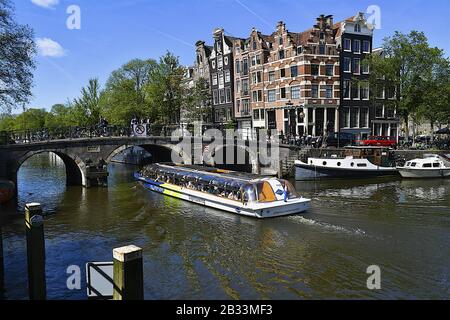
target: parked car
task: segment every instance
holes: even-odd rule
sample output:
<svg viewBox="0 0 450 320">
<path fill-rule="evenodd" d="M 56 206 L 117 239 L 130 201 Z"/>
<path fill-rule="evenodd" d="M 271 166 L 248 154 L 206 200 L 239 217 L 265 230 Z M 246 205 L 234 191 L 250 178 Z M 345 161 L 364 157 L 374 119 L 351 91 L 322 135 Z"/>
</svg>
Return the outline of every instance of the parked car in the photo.
<svg viewBox="0 0 450 320">
<path fill-rule="evenodd" d="M 396 139 L 392 137 L 382 136 L 372 136 L 365 140 L 363 142 L 364 146 L 379 146 L 383 147 L 396 148 L 397 146 L 397 141 Z"/>
<path fill-rule="evenodd" d="M 349 133 L 345 133 L 343 132 L 339 133 L 335 132 L 337 133 L 332 133 L 328 134 L 324 141 L 324 146 L 329 147 L 336 147 L 336 148 L 340 147 L 344 147 L 353 145 L 355 142 L 355 137 L 353 134 Z"/>
</svg>

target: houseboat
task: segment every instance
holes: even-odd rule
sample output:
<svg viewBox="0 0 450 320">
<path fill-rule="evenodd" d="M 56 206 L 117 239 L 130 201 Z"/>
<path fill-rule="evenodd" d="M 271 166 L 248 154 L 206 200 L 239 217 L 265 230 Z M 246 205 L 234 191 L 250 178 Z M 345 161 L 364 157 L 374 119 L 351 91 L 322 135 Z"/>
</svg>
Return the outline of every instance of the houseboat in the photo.
<svg viewBox="0 0 450 320">
<path fill-rule="evenodd" d="M 169 163 L 170 164 L 155 164 L 149 165 L 139 172 L 135 172 L 135 178 L 142 183 L 144 187 L 155 192 L 181 199 L 204 206 L 218 209 L 240 215 L 258 218 L 270 218 L 301 213 L 309 209 L 311 200 L 301 197 L 296 191 L 290 182 L 274 178 L 262 178 L 256 175 L 235 172 L 200 166 L 177 165 Z"/>
<path fill-rule="evenodd" d="M 349 147 L 344 149 L 344 156 L 336 154 L 329 150 L 323 156 L 315 158 L 308 158 L 307 163 L 300 160 L 295 161 L 296 173 L 296 180 L 300 181 L 304 181 L 320 179 L 335 178 L 367 178 L 385 176 L 393 176 L 398 175 L 398 171 L 396 167 L 394 158 L 390 149 L 377 147 Z"/>
<path fill-rule="evenodd" d="M 422 159 L 416 159 L 409 161 L 402 167 L 397 167 L 400 173 L 403 178 L 415 179 L 430 178 L 443 178 L 450 177 L 450 162 L 447 157 L 442 157 L 438 155 L 427 155 Z"/>
</svg>

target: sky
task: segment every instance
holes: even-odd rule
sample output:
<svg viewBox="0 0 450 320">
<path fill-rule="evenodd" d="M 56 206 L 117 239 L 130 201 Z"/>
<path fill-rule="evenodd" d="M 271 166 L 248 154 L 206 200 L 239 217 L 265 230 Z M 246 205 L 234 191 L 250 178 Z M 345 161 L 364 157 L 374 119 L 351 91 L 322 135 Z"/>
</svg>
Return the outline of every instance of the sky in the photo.
<svg viewBox="0 0 450 320">
<path fill-rule="evenodd" d="M 383 39 L 396 31 L 407 32 L 414 30 L 424 31 L 428 37 L 431 45 L 444 49 L 446 56 L 450 56 L 450 38 L 448 34 L 448 22 L 446 13 L 450 11 L 450 1 L 446 0 L 290 0 L 68 0 L 13 0 L 16 7 L 16 17 L 19 23 L 30 25 L 34 29 L 38 52 L 33 95 L 28 107 L 50 109 L 55 103 L 64 103 L 77 97 L 90 78 L 98 78 L 103 86 L 112 72 L 133 58 L 157 59 L 168 51 L 178 56 L 182 65 L 192 65 L 195 58 L 195 42 L 200 39 L 212 44 L 212 30 L 217 27 L 223 27 L 228 35 L 247 38 L 253 26 L 266 35 L 273 32 L 278 21 L 283 20 L 290 31 L 299 32 L 311 28 L 319 14 L 333 15 L 336 23 L 360 12 L 366 12 L 374 5 L 380 9 L 380 29 L 375 30 L 374 45 L 380 46 Z M 373 16 L 373 10 L 369 10 L 369 16 Z"/>
</svg>

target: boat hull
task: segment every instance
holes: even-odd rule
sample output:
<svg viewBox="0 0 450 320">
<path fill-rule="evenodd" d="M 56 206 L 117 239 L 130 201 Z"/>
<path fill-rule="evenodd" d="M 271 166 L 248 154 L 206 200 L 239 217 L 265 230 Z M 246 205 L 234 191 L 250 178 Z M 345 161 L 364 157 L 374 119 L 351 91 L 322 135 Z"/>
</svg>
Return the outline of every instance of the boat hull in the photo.
<svg viewBox="0 0 450 320">
<path fill-rule="evenodd" d="M 400 173 L 403 178 L 412 179 L 422 179 L 441 178 L 445 178 L 450 177 L 450 168 L 442 169 L 411 169 L 399 168 Z"/>
<path fill-rule="evenodd" d="M 304 181 L 326 179 L 339 179 L 350 178 L 355 179 L 370 178 L 386 176 L 398 176 L 398 171 L 394 168 L 387 168 L 379 167 L 375 169 L 342 168 L 332 167 L 325 167 L 309 165 L 304 163 L 296 162 L 296 181 Z"/>
<path fill-rule="evenodd" d="M 135 178 L 142 183 L 145 188 L 158 193 L 204 206 L 213 208 L 236 214 L 260 219 L 265 218 L 271 218 L 283 216 L 287 216 L 301 213 L 307 211 L 310 207 L 311 200 L 307 199 L 293 199 L 286 202 L 280 201 L 276 202 L 272 205 L 264 204 L 244 204 L 238 201 L 234 201 L 197 191 L 170 184 L 158 182 L 147 178 L 142 177 L 139 173 L 135 173 Z"/>
</svg>

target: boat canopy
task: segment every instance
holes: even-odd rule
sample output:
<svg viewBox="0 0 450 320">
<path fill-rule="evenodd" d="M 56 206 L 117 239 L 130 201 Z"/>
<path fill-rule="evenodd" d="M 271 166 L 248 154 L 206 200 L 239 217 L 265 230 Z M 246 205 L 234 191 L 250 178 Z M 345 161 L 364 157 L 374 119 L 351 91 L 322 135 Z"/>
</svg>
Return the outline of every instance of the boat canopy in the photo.
<svg viewBox="0 0 450 320">
<path fill-rule="evenodd" d="M 240 201 L 247 202 L 271 202 L 283 200 L 285 195 L 285 189 L 287 189 L 288 200 L 300 197 L 291 183 L 285 180 L 270 178 L 262 179 L 254 174 L 246 174 L 204 167 L 168 164 L 153 164 L 147 166 L 142 170 L 141 174 L 154 180 L 188 187 L 192 187 L 198 190 L 204 191 L 228 197 L 230 193 L 237 194 Z"/>
</svg>

